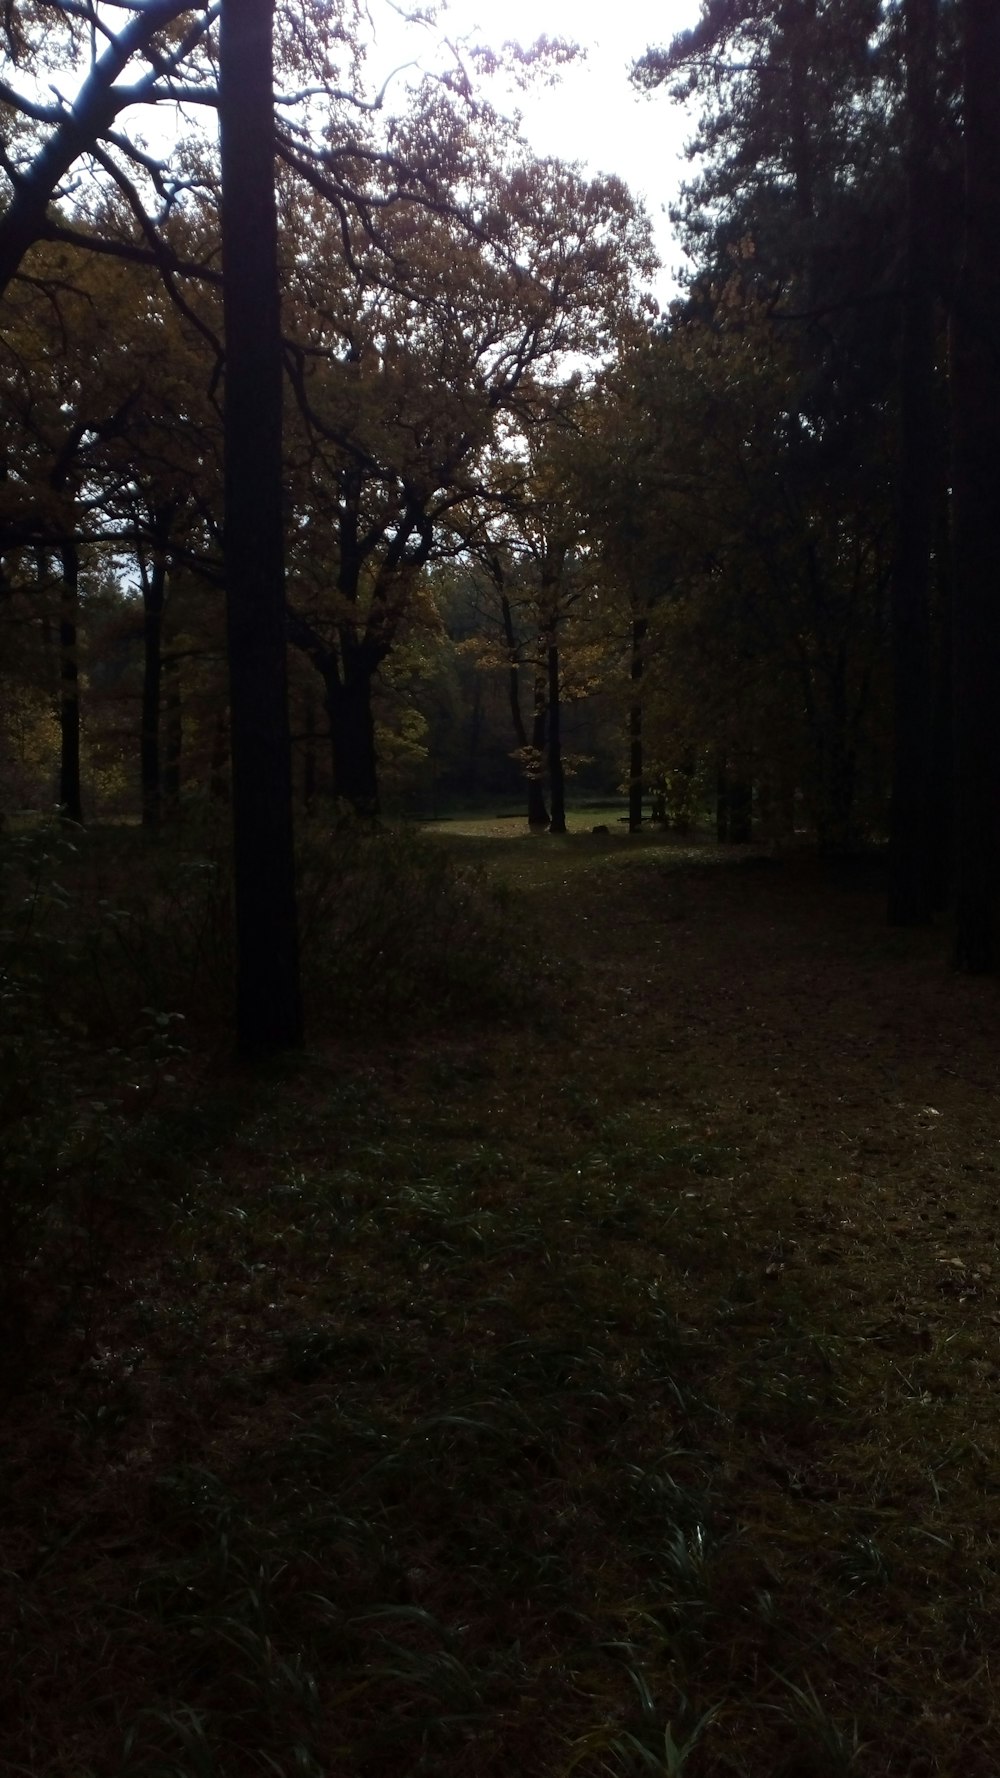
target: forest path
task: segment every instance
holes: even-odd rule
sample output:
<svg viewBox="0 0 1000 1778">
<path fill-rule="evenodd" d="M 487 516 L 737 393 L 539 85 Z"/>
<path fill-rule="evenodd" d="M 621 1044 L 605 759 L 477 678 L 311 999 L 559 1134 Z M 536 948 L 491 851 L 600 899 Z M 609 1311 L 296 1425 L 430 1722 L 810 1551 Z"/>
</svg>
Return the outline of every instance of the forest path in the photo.
<svg viewBox="0 0 1000 1778">
<path fill-rule="evenodd" d="M 851 1298 L 937 1316 L 961 1300 L 1000 1320 L 1000 1001 L 993 981 L 956 976 L 948 967 L 944 932 L 894 933 L 885 926 L 883 889 L 870 868 L 850 867 L 831 879 L 811 857 L 770 858 L 729 848 L 620 836 L 533 836 L 525 843 L 504 843 L 497 826 L 487 836 L 452 839 L 455 856 L 475 857 L 522 897 L 581 990 L 584 1003 L 562 1063 L 577 1099 L 586 1098 L 585 1074 L 606 1104 L 617 1081 L 621 1106 L 652 1132 L 663 1119 L 732 1157 L 714 1191 L 729 1197 L 769 1266 L 840 1266 Z"/>
</svg>

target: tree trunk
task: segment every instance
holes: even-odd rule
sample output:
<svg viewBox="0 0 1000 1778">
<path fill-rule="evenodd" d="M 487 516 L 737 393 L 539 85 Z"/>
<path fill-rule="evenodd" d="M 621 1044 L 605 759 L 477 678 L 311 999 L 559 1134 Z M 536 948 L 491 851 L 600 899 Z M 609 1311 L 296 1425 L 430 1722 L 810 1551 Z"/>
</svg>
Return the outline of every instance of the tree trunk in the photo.
<svg viewBox="0 0 1000 1778">
<path fill-rule="evenodd" d="M 290 733 L 288 715 L 282 499 L 282 368 L 274 163 L 273 70 L 274 0 L 221 0 L 219 107 L 222 190 L 223 297 L 226 352 L 224 435 L 225 457 L 224 538 L 230 695 L 237 969 L 237 1037 L 244 1054 L 281 1051 L 299 1044 L 302 1034 L 295 893 Z"/>
<path fill-rule="evenodd" d="M 151 566 L 141 563 L 144 661 L 141 708 L 140 751 L 140 771 L 143 826 L 154 830 L 159 826 L 162 810 L 162 796 L 160 746 L 160 711 L 162 672 L 162 635 L 167 571 L 166 556 L 162 548 L 155 547 Z"/>
<path fill-rule="evenodd" d="M 963 262 L 956 293 L 952 343 L 954 418 L 953 480 L 955 517 L 954 652 L 956 802 L 956 913 L 953 956 L 956 966 L 976 973 L 995 970 L 998 960 L 996 919 L 998 792 L 998 698 L 1000 694 L 1000 605 L 996 569 L 1000 558 L 1000 502 L 997 495 L 997 466 L 1000 461 L 1000 358 L 996 347 L 1000 302 L 1000 13 L 995 0 L 964 0 L 960 10 L 964 66 L 965 228 Z"/>
<path fill-rule="evenodd" d="M 727 763 L 723 756 L 717 765 L 716 778 L 716 837 L 719 844 L 727 843 L 730 836 L 730 809 L 729 786 Z"/>
<path fill-rule="evenodd" d="M 914 926 L 929 921 L 932 909 L 930 842 L 931 732 L 930 571 L 938 464 L 931 214 L 928 198 L 934 143 L 938 0 L 905 0 L 907 111 L 908 115 L 906 280 L 900 362 L 900 438 L 891 608 L 894 720 L 893 780 L 890 813 L 888 920 L 895 926 Z"/>
<path fill-rule="evenodd" d="M 162 783 L 162 804 L 164 817 L 173 818 L 179 813 L 181 789 L 181 768 L 183 744 L 183 715 L 181 689 L 180 662 L 168 654 L 163 661 L 164 712 L 165 744 Z"/>
<path fill-rule="evenodd" d="M 230 801 L 230 747 L 229 743 L 230 725 L 228 710 L 220 708 L 216 714 L 213 726 L 209 763 L 209 799 L 214 804 L 224 804 Z"/>
<path fill-rule="evenodd" d="M 641 832 L 644 779 L 643 730 L 643 711 L 641 688 L 644 664 L 643 650 L 649 621 L 643 616 L 633 615 L 631 645 L 630 677 L 632 694 L 629 715 L 629 832 Z"/>
<path fill-rule="evenodd" d="M 317 788 L 317 764 L 315 708 L 313 698 L 311 694 L 306 696 L 304 716 L 303 804 L 306 814 L 311 813 L 315 805 Z"/>
<path fill-rule="evenodd" d="M 752 783 L 750 779 L 742 776 L 730 779 L 728 787 L 729 818 L 728 825 L 730 843 L 747 844 L 752 841 Z"/>
<path fill-rule="evenodd" d="M 374 721 L 371 699 L 371 676 L 356 665 L 346 672 L 343 680 L 326 679 L 327 701 L 331 740 L 334 796 L 347 802 L 358 816 L 367 820 L 378 820 L 379 800 Z"/>
<path fill-rule="evenodd" d="M 536 775 L 528 776 L 528 822 L 531 827 L 548 828 L 549 816 L 541 774 L 541 763 L 546 754 L 548 719 L 547 696 L 547 678 L 540 665 L 535 676 L 532 733 L 532 751 L 537 761 Z"/>
<path fill-rule="evenodd" d="M 550 810 L 549 833 L 564 834 L 566 829 L 564 773 L 561 746 L 561 717 L 559 659 L 556 624 L 553 619 L 547 644 L 548 714 L 548 754 L 550 797 Z"/>
<path fill-rule="evenodd" d="M 932 911 L 939 913 L 947 909 L 953 878 L 954 770 L 954 724 L 952 614 L 952 559 L 950 525 L 950 497 L 941 477 L 937 493 L 936 581 L 933 617 L 933 642 L 931 779 L 929 791 L 930 815 L 930 891 Z"/>
<path fill-rule="evenodd" d="M 61 814 L 65 819 L 83 825 L 80 767 L 81 739 L 81 714 L 79 688 L 78 638 L 79 596 L 79 555 L 75 542 L 63 543 L 60 550 L 61 570 L 59 631 L 59 673 L 60 763 L 58 800 Z"/>
</svg>

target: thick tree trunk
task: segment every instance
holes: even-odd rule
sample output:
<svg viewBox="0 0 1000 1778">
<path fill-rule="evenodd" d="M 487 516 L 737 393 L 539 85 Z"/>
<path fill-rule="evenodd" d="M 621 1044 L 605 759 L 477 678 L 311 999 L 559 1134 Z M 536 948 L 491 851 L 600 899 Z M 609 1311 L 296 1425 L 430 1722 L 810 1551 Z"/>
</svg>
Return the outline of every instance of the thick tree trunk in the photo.
<svg viewBox="0 0 1000 1778">
<path fill-rule="evenodd" d="M 1000 361 L 997 338 L 1000 300 L 1000 11 L 995 0 L 964 0 L 960 10 L 964 66 L 965 196 L 964 256 L 955 303 L 953 338 L 955 564 L 954 623 L 956 814 L 956 911 L 954 955 L 955 966 L 978 973 L 997 968 L 998 796 L 1000 792 L 997 703 L 1000 698 L 1000 601 L 997 576 L 1000 559 L 1000 501 L 997 493 L 1000 458 Z"/>
<path fill-rule="evenodd" d="M 298 1045 L 302 1035 L 295 894 L 290 735 L 288 717 L 282 497 L 282 366 L 274 172 L 273 45 L 274 0 L 222 0 L 219 93 L 225 341 L 225 555 L 231 712 L 238 1047 L 246 1054 L 280 1051 Z"/>
<path fill-rule="evenodd" d="M 60 550 L 61 572 L 59 629 L 59 705 L 60 735 L 59 808 L 64 819 L 83 825 L 81 782 L 81 712 L 79 686 L 78 634 L 79 604 L 79 555 L 75 542 L 63 543 Z"/>
<path fill-rule="evenodd" d="M 358 816 L 367 820 L 377 820 L 379 815 L 379 799 L 374 720 L 371 699 L 371 677 L 367 673 L 356 671 L 342 681 L 327 680 L 327 707 L 330 726 L 334 796 L 347 802 Z"/>
<path fill-rule="evenodd" d="M 549 833 L 564 834 L 566 830 L 565 789 L 561 742 L 561 712 L 559 654 L 556 626 L 553 620 L 547 644 L 548 720 L 548 751 L 550 806 Z"/>
<path fill-rule="evenodd" d="M 931 736 L 930 572 L 938 467 L 931 211 L 928 198 L 935 130 L 938 0 L 905 0 L 907 114 L 907 271 L 900 360 L 900 435 L 894 561 L 891 602 L 894 704 L 894 756 L 890 823 L 888 917 L 890 924 L 909 927 L 929 921 L 932 909 L 930 842 Z"/>
<path fill-rule="evenodd" d="M 162 548 L 156 548 L 150 565 L 142 564 L 143 630 L 144 655 L 140 735 L 140 771 L 143 826 L 155 830 L 159 825 L 162 812 L 162 793 L 160 747 L 160 712 L 163 665 L 162 658 L 162 636 L 167 574 L 166 556 Z"/>
<path fill-rule="evenodd" d="M 648 628 L 648 619 L 634 614 L 632 624 L 630 673 L 631 695 L 629 718 L 629 832 L 641 832 L 644 780 L 643 723 L 643 708 L 641 690 L 644 665 L 644 645 Z"/>
</svg>

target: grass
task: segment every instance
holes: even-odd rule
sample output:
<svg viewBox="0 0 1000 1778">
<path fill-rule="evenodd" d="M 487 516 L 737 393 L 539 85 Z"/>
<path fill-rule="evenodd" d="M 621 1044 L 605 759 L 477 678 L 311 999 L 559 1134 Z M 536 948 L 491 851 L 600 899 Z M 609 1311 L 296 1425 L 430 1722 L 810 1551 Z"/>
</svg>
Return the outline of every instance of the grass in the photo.
<svg viewBox="0 0 1000 1778">
<path fill-rule="evenodd" d="M 88 1162 L 93 1195 L 115 1177 L 26 1379 L 9 1378 L 0 1492 L 8 1504 L 0 1552 L 8 1587 L 0 1615 L 10 1771 L 38 1778 L 236 1778 L 263 1772 L 334 1778 L 684 1775 L 753 1778 L 987 1778 L 1000 1762 L 990 1661 L 998 1643 L 995 1076 L 999 1016 L 992 986 L 949 979 L 928 936 L 883 935 L 876 893 L 828 888 L 807 862 L 756 870 L 653 836 L 504 837 L 470 823 L 428 838 L 427 895 L 455 909 L 447 989 L 427 973 L 426 940 L 395 952 L 401 976 L 439 983 L 415 1008 L 320 1031 L 300 1067 L 247 1077 L 222 1064 L 207 1032 L 158 1069 L 155 1088 Z M 339 880 L 369 872 L 388 913 L 392 868 L 355 857 Z M 469 867 L 510 885 L 497 904 Z M 445 860 L 465 873 L 453 896 Z"/>
</svg>

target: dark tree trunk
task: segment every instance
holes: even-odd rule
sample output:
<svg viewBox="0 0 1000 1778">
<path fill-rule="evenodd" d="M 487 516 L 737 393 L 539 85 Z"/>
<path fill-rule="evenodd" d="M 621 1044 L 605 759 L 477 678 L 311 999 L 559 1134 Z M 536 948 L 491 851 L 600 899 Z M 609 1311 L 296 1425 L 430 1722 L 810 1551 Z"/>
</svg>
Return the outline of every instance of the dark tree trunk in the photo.
<svg viewBox="0 0 1000 1778">
<path fill-rule="evenodd" d="M 274 169 L 273 30 L 275 0 L 222 0 L 219 89 L 225 342 L 225 555 L 230 698 L 237 967 L 237 1037 L 243 1054 L 274 1052 L 296 1046 L 302 1039 L 295 895 L 291 760 L 288 714 L 282 501 L 282 363 Z"/>
<path fill-rule="evenodd" d="M 547 643 L 548 725 L 548 754 L 550 801 L 549 833 L 565 834 L 566 824 L 564 773 L 561 746 L 561 712 L 559 658 L 556 626 L 553 620 Z"/>
<path fill-rule="evenodd" d="M 537 762 L 536 772 L 528 778 L 528 822 L 531 827 L 548 828 L 549 816 L 542 779 L 540 775 L 541 763 L 546 756 L 548 719 L 546 674 L 539 667 L 535 676 L 531 750 Z"/>
<path fill-rule="evenodd" d="M 173 818 L 179 813 L 181 788 L 181 769 L 183 746 L 183 714 L 181 690 L 180 662 L 168 654 L 163 661 L 163 687 L 165 742 L 162 781 L 162 801 L 164 817 Z"/>
<path fill-rule="evenodd" d="M 469 736 L 467 752 L 468 767 L 464 780 L 466 793 L 473 798 L 478 792 L 480 775 L 479 766 L 484 713 L 483 706 L 482 681 L 478 676 L 474 679 L 472 706 L 469 719 Z"/>
<path fill-rule="evenodd" d="M 642 680 L 644 665 L 644 645 L 648 628 L 648 618 L 634 615 L 632 625 L 630 675 L 632 693 L 629 714 L 629 832 L 641 832 L 644 777 Z"/>
<path fill-rule="evenodd" d="M 728 825 L 730 843 L 747 844 L 752 841 L 752 783 L 750 779 L 741 776 L 737 778 L 731 778 L 728 787 L 729 820 Z"/>
<path fill-rule="evenodd" d="M 1000 601 L 997 578 L 1000 555 L 1000 503 L 997 486 L 1000 457 L 1000 359 L 997 342 L 1000 294 L 1000 9 L 994 0 L 964 0 L 960 10 L 964 66 L 965 228 L 963 262 L 956 294 L 952 342 L 952 374 L 954 405 L 954 652 L 956 811 L 955 833 L 956 891 L 954 963 L 972 972 L 994 971 L 998 962 L 997 926 L 998 704 L 1000 697 Z"/>
<path fill-rule="evenodd" d="M 949 496 L 941 484 L 937 498 L 936 591 L 933 619 L 934 644 L 933 651 L 931 779 L 930 786 L 930 890 L 932 911 L 944 912 L 950 899 L 953 871 L 954 777 L 954 716 L 952 621 L 952 575 Z"/>
<path fill-rule="evenodd" d="M 155 548 L 151 565 L 141 564 L 144 660 L 141 709 L 140 750 L 140 770 L 143 826 L 154 830 L 159 826 L 162 810 L 162 794 L 160 748 L 160 715 L 162 672 L 162 635 L 167 573 L 166 556 L 162 548 Z"/>
<path fill-rule="evenodd" d="M 520 701 L 520 651 L 514 626 L 512 610 L 508 596 L 501 592 L 501 611 L 508 656 L 508 696 L 512 722 L 521 754 L 527 752 L 529 744 Z M 544 680 L 536 672 L 531 749 L 539 763 L 546 747 L 546 709 Z M 528 826 L 543 828 L 548 826 L 549 817 L 541 777 L 533 772 L 528 776 Z"/>
<path fill-rule="evenodd" d="M 930 572 L 938 466 L 931 210 L 928 200 L 935 133 L 938 0 L 906 0 L 904 17 L 906 44 L 906 88 L 908 117 L 906 283 L 900 361 L 900 433 L 894 561 L 891 599 L 894 721 L 893 781 L 890 814 L 888 918 L 892 925 L 913 926 L 929 921 L 932 909 L 930 842 L 931 737 Z"/>
<path fill-rule="evenodd" d="M 343 680 L 327 680 L 327 707 L 330 725 L 334 796 L 347 802 L 359 817 L 369 820 L 378 820 L 379 800 L 374 721 L 371 698 L 371 676 L 356 669 Z"/>
<path fill-rule="evenodd" d="M 501 611 L 508 657 L 508 699 L 512 722 L 518 747 L 523 750 L 529 745 L 520 703 L 520 680 L 519 649 L 514 627 L 512 611 L 508 595 L 501 593 Z"/>
<path fill-rule="evenodd" d="M 219 708 L 213 725 L 209 767 L 209 800 L 215 804 L 224 804 L 230 801 L 230 722 L 226 708 Z"/>
<path fill-rule="evenodd" d="M 730 836 L 730 809 L 729 782 L 727 764 L 724 758 L 718 762 L 716 774 L 716 834 L 719 845 L 727 843 Z"/>
<path fill-rule="evenodd" d="M 315 708 L 312 696 L 308 695 L 305 702 L 304 721 L 303 799 L 304 809 L 310 814 L 315 806 L 317 787 L 317 761 Z"/>
<path fill-rule="evenodd" d="M 61 570 L 59 632 L 59 685 L 60 761 L 58 801 L 62 817 L 78 824 L 83 823 L 80 765 L 81 743 L 81 712 L 79 686 L 78 634 L 79 602 L 79 554 L 74 542 L 62 544 L 60 551 Z"/>
</svg>

